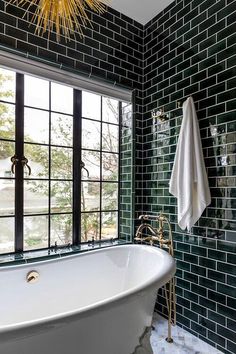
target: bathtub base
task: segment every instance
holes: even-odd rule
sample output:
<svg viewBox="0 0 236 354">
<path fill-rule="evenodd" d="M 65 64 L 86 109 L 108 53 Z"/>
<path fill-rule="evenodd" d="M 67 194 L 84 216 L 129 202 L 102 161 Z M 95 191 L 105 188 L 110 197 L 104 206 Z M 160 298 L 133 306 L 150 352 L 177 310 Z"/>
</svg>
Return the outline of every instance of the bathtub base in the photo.
<svg viewBox="0 0 236 354">
<path fill-rule="evenodd" d="M 28 327 L 19 331 L 12 331 L 11 336 L 2 334 L 0 336 L 0 353 L 9 354 L 51 354 L 53 353 L 60 354 L 151 354 L 149 341 L 150 333 L 145 329 L 151 327 L 152 317 L 156 296 L 156 289 L 149 290 L 136 295 L 105 307 L 98 308 L 93 311 L 87 312 L 78 316 L 73 316 L 59 321 L 49 322 L 36 326 Z"/>
</svg>

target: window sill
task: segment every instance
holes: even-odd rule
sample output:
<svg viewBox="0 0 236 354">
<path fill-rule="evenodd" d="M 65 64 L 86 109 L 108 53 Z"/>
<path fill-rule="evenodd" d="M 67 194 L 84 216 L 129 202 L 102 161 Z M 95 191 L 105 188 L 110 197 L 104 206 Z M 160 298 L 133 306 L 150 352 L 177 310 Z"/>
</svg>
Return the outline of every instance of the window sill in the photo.
<svg viewBox="0 0 236 354">
<path fill-rule="evenodd" d="M 89 244 L 82 244 L 78 246 L 63 247 L 55 249 L 51 248 L 52 249 L 37 250 L 33 251 L 29 251 L 17 254 L 8 254 L 0 255 L 0 267 L 7 266 L 13 266 L 23 264 L 33 263 L 41 261 L 46 261 L 46 260 L 59 258 L 79 253 L 86 252 L 93 250 L 110 247 L 113 246 L 117 246 L 132 243 L 127 241 L 121 240 L 112 240 L 114 241 L 109 241 L 95 242 L 93 245 Z"/>
</svg>

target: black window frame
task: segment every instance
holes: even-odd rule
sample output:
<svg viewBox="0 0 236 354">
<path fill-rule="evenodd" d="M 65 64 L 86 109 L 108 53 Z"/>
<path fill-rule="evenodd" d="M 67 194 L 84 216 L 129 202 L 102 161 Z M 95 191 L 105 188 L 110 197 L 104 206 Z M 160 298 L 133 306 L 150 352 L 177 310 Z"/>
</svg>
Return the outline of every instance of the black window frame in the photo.
<svg viewBox="0 0 236 354">
<path fill-rule="evenodd" d="M 82 90 L 72 87 L 73 91 L 73 158 L 72 163 L 73 167 L 72 182 L 73 193 L 72 210 L 72 238 L 72 245 L 78 246 L 87 242 L 82 240 L 81 229 L 81 183 L 83 182 L 81 170 L 82 156 L 82 120 L 87 118 L 82 116 Z M 8 215 L 15 220 L 15 245 L 14 252 L 7 253 L 24 253 L 24 179 L 24 168 L 20 162 L 15 165 L 15 215 Z M 26 74 L 19 73 L 11 69 L 10 70 L 16 74 L 15 103 L 15 156 L 20 160 L 24 155 L 24 107 L 32 108 L 24 105 L 24 78 Z M 122 114 L 122 101 L 117 99 L 118 103 L 118 128 L 119 132 L 118 143 L 118 182 L 117 180 L 118 188 L 117 213 L 117 236 L 115 240 L 119 239 L 120 231 L 120 214 L 121 164 L 121 146 Z M 28 251 L 43 250 L 55 247 L 50 244 L 50 207 L 47 213 L 39 214 L 33 214 L 48 216 L 49 220 L 48 230 L 48 247 L 40 248 L 35 248 L 31 250 L 25 250 L 27 253 Z M 110 239 L 101 239 L 101 220 L 100 223 L 100 238 L 98 242 L 108 241 Z M 49 167 L 51 164 L 51 155 L 49 152 Z M 44 146 L 53 146 L 50 141 Z M 41 78 L 49 81 L 50 86 L 53 81 L 49 79 Z M 0 99 L 0 103 L 9 103 L 1 99 Z M 101 103 L 104 96 L 100 93 Z M 102 214 L 101 204 L 101 200 L 99 213 Z M 100 157 L 103 151 L 100 145 Z M 48 111 L 51 115 L 51 104 Z M 100 189 L 103 181 L 100 179 Z M 69 245 L 60 245 L 60 247 L 65 247 Z M 0 139 L 2 141 L 9 141 L 6 139 Z M 46 180 L 51 181 L 51 176 Z M 51 123 L 48 128 L 51 130 Z M 5 215 L 0 217 L 5 219 Z M 50 88 L 49 95 L 52 93 Z M 103 122 L 101 114 L 101 123 Z M 102 197 L 100 192 L 100 201 Z M 59 214 L 67 214 L 64 212 Z M 51 96 L 48 100 L 51 101 Z M 64 84 L 59 82 L 60 85 Z"/>
</svg>

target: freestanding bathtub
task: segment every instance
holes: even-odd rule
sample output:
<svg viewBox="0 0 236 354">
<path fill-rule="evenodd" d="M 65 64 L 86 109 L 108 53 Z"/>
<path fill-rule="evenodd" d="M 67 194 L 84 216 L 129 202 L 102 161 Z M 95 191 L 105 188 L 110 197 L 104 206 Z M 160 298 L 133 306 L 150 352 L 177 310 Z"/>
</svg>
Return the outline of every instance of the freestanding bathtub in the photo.
<svg viewBox="0 0 236 354">
<path fill-rule="evenodd" d="M 0 268 L 0 354 L 133 354 L 139 345 L 139 341 L 146 329 L 151 326 L 152 316 L 158 288 L 168 281 L 175 273 L 175 262 L 166 252 L 155 247 L 136 245 L 123 245 L 93 251 L 42 262 Z M 26 278 L 28 271 L 36 270 L 39 274 L 38 282 L 33 283 L 27 283 Z"/>
</svg>

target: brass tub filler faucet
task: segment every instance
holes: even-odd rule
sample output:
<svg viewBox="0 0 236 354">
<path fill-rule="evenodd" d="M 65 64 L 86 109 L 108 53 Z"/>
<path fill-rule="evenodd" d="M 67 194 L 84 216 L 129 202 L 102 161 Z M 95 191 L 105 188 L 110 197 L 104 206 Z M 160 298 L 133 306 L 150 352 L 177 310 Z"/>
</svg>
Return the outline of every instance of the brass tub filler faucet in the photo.
<svg viewBox="0 0 236 354">
<path fill-rule="evenodd" d="M 174 256 L 173 237 L 170 223 L 168 219 L 164 214 L 160 213 L 159 215 L 142 215 L 138 218 L 142 221 L 136 232 L 134 240 L 137 242 L 144 243 L 142 242 L 148 243 L 152 246 L 155 244 L 159 245 L 160 248 L 165 249 L 173 258 Z M 168 318 L 168 335 L 166 340 L 169 344 L 173 342 L 171 331 L 172 327 L 176 325 L 176 304 L 175 283 L 175 279 L 174 277 L 164 286 L 164 290 L 167 308 Z M 148 222 L 152 221 L 157 224 L 156 227 L 153 226 Z"/>
</svg>

